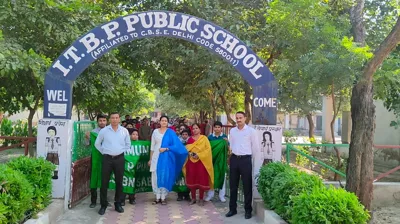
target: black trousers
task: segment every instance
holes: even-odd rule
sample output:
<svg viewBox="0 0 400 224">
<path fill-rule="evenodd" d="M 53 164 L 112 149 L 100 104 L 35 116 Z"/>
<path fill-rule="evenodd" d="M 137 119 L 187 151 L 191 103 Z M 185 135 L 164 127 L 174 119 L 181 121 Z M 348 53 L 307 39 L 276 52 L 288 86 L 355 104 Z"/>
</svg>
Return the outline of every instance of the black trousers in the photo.
<svg viewBox="0 0 400 224">
<path fill-rule="evenodd" d="M 96 203 L 97 199 L 97 188 L 92 188 L 90 189 L 91 195 L 91 203 Z M 91 161 L 92 160 L 94 159 L 91 157 Z M 92 161 L 91 162 L 92 165 Z"/>
<path fill-rule="evenodd" d="M 123 153 L 117 156 L 103 155 L 102 168 L 102 177 L 100 195 L 100 202 L 102 207 L 107 207 L 108 203 L 107 198 L 107 191 L 112 171 L 113 172 L 115 176 L 115 182 L 116 186 L 115 193 L 115 202 L 120 203 L 122 199 L 123 193 L 123 188 L 122 184 L 123 180 L 124 168 L 125 162 L 124 155 Z"/>
<path fill-rule="evenodd" d="M 121 202 L 125 201 L 126 197 L 126 195 L 128 195 L 128 199 L 131 200 L 135 200 L 135 194 L 128 194 L 124 193 L 122 194 L 122 198 Z"/>
<path fill-rule="evenodd" d="M 190 192 L 188 191 L 186 192 L 178 192 L 178 197 L 189 197 Z"/>
<path fill-rule="evenodd" d="M 252 184 L 253 179 L 252 174 L 252 160 L 251 155 L 245 156 L 237 156 L 233 154 L 230 158 L 230 175 L 229 179 L 230 187 L 230 200 L 229 205 L 230 211 L 237 211 L 237 197 L 240 178 L 242 178 L 245 201 L 244 207 L 246 212 L 252 212 L 252 190 L 253 182 Z"/>
<path fill-rule="evenodd" d="M 91 203 L 96 203 L 97 199 L 97 188 L 92 188 L 90 189 L 91 193 Z"/>
</svg>

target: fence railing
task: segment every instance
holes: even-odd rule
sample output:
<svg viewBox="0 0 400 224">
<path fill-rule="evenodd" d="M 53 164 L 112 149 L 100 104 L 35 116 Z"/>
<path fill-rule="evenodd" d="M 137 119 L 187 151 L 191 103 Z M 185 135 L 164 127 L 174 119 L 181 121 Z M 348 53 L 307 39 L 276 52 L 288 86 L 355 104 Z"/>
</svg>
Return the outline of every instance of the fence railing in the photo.
<svg viewBox="0 0 400 224">
<path fill-rule="evenodd" d="M 388 171 L 381 173 L 375 177 L 373 182 L 376 182 L 383 179 L 383 178 L 387 177 L 392 174 L 393 174 L 397 171 L 400 170 L 400 145 L 374 145 L 375 150 L 376 154 L 381 153 L 382 155 L 383 153 L 384 160 L 388 160 L 390 159 L 396 161 L 394 162 L 398 165 Z M 387 164 L 388 163 L 384 161 L 384 163 L 386 163 Z M 378 155 L 374 156 L 376 157 Z"/>
<path fill-rule="evenodd" d="M 80 159 L 82 159 L 91 155 L 91 151 L 89 139 L 86 136 L 86 134 L 96 128 L 96 122 L 94 121 L 76 121 L 73 126 L 74 130 L 74 139 L 72 151 L 72 161 L 74 162 Z"/>
<path fill-rule="evenodd" d="M 9 136 L 0 136 L 0 139 L 9 140 L 21 140 L 21 142 L 13 144 L 9 146 L 4 146 L 0 147 L 0 152 L 3 151 L 14 148 L 24 146 L 24 154 L 26 157 L 29 153 L 29 144 L 37 141 L 37 138 L 35 137 L 27 137 Z"/>
<path fill-rule="evenodd" d="M 83 199 L 90 193 L 90 188 L 91 166 L 91 157 L 87 157 L 77 161 L 72 164 L 71 177 L 72 184 L 71 191 L 71 195 L 69 203 L 69 208 L 73 208 L 74 207 Z"/>
<path fill-rule="evenodd" d="M 374 145 L 374 176 L 376 176 L 373 181 L 375 182 L 386 178 L 391 177 L 386 180 L 391 182 L 395 181 L 400 182 L 400 174 L 395 174 L 396 171 L 400 170 L 400 145 Z M 282 145 L 286 145 L 285 157 L 286 163 L 294 163 L 292 157 L 292 152 L 311 161 L 328 170 L 346 179 L 346 175 L 344 171 L 346 167 L 342 166 L 343 170 L 339 170 L 335 167 L 309 154 L 313 150 L 309 150 L 311 148 L 315 149 L 330 148 L 334 148 L 341 149 L 350 147 L 348 144 L 299 144 L 285 143 Z M 343 153 L 339 153 L 340 159 L 344 159 Z M 338 155 L 334 154 L 333 158 L 337 159 Z M 305 148 L 310 152 L 306 152 L 303 150 L 301 150 Z M 335 153 L 332 149 L 330 153 Z"/>
<path fill-rule="evenodd" d="M 291 158 L 291 151 L 293 151 L 298 154 L 314 162 L 331 171 L 343 177 L 347 176 L 342 172 L 336 169 L 322 161 L 316 158 L 305 153 L 296 147 L 296 146 L 315 147 L 319 148 L 320 147 L 347 147 L 350 145 L 346 144 L 288 144 L 290 143 L 284 145 L 286 145 L 286 163 L 290 164 Z"/>
<path fill-rule="evenodd" d="M 74 139 L 72 151 L 71 181 L 72 184 L 71 189 L 71 193 L 69 203 L 69 207 L 71 208 L 78 204 L 80 200 L 86 197 L 90 192 L 90 186 L 91 164 L 91 152 L 90 141 L 85 135 L 96 127 L 96 121 L 78 121 L 73 124 L 74 132 L 73 130 Z"/>
</svg>

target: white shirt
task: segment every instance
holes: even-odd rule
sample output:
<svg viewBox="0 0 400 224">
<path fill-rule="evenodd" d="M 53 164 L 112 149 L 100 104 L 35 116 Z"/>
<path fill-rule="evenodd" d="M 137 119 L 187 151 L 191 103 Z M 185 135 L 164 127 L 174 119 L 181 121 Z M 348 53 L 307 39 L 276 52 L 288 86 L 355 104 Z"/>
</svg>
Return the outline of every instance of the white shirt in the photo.
<svg viewBox="0 0 400 224">
<path fill-rule="evenodd" d="M 95 143 L 95 147 L 104 155 L 110 155 L 114 156 L 119 155 L 123 153 L 130 148 L 131 144 L 130 136 L 128 130 L 125 128 L 119 125 L 117 131 L 114 131 L 110 124 L 104 128 L 102 129 L 101 129 L 99 133 Z"/>
<path fill-rule="evenodd" d="M 240 156 L 241 155 L 252 155 L 253 171 L 253 175 L 259 171 L 254 169 L 256 167 L 261 168 L 263 161 L 263 156 L 260 149 L 260 143 L 258 139 L 257 131 L 253 128 L 247 125 L 245 125 L 240 131 L 238 127 L 231 128 L 230 133 L 229 140 L 231 149 L 233 154 Z"/>
<path fill-rule="evenodd" d="M 161 145 L 164 134 L 159 133 L 159 129 L 155 129 L 153 132 L 151 140 L 151 149 L 149 150 L 153 151 L 153 153 L 150 168 L 150 172 L 155 172 L 157 167 L 158 159 L 159 158 Z"/>
</svg>

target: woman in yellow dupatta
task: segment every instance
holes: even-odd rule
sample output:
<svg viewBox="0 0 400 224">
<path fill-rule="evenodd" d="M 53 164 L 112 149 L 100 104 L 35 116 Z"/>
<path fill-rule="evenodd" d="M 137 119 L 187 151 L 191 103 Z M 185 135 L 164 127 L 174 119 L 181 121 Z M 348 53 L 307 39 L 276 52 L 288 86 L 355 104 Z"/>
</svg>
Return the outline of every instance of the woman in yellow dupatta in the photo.
<svg viewBox="0 0 400 224">
<path fill-rule="evenodd" d="M 190 203 L 191 205 L 196 203 L 196 192 L 199 188 L 199 205 L 202 206 L 204 205 L 204 192 L 213 189 L 214 178 L 214 174 L 212 160 L 212 152 L 211 148 L 210 143 L 207 137 L 201 134 L 200 127 L 197 123 L 192 126 L 193 136 L 188 139 L 186 147 L 189 153 L 189 157 L 183 169 L 183 172 L 185 176 L 186 182 L 187 187 L 191 190 L 192 199 Z"/>
</svg>

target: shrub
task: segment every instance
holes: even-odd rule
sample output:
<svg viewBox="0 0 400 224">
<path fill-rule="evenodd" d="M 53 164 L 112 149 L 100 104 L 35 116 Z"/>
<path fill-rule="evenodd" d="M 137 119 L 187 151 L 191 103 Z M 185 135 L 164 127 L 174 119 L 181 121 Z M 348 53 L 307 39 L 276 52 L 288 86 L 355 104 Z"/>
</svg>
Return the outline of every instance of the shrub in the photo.
<svg viewBox="0 0 400 224">
<path fill-rule="evenodd" d="M 294 130 L 285 130 L 284 132 L 283 130 L 284 141 L 287 143 L 292 143 L 296 141 L 297 140 L 296 133 Z"/>
<path fill-rule="evenodd" d="M 299 195 L 292 198 L 293 203 L 292 212 L 292 216 L 291 223 L 298 223 L 311 224 L 318 223 L 326 223 L 337 224 L 346 223 L 363 224 L 367 222 L 369 218 L 369 214 L 353 193 L 348 192 L 340 188 L 337 189 L 332 187 L 330 188 L 324 188 L 314 189 L 311 193 L 307 192 L 304 192 Z"/>
<path fill-rule="evenodd" d="M 21 120 L 17 120 L 13 125 L 13 136 L 17 136 L 26 137 L 28 136 L 28 123 Z"/>
<path fill-rule="evenodd" d="M 0 165 L 0 223 L 19 223 L 24 216 L 25 212 L 29 211 L 32 207 L 33 187 L 26 178 L 24 174 L 5 165 Z"/>
<path fill-rule="evenodd" d="M 271 192 L 271 187 L 275 177 L 279 174 L 285 172 L 290 169 L 294 169 L 288 165 L 278 162 L 273 162 L 275 163 L 270 163 L 262 167 L 260 170 L 259 176 L 257 182 L 257 188 L 264 202 L 265 206 L 270 207 L 271 207 L 271 201 L 272 197 Z"/>
<path fill-rule="evenodd" d="M 42 158 L 30 158 L 22 156 L 12 160 L 7 164 L 10 168 L 21 171 L 26 177 L 28 181 L 32 184 L 33 188 L 33 200 L 32 204 L 33 212 L 35 213 L 45 208 L 49 204 L 51 199 L 52 185 L 52 179 L 51 179 L 55 166 L 51 163 Z"/>
<path fill-rule="evenodd" d="M 1 123 L 0 130 L 0 135 L 3 136 L 11 136 L 13 132 L 13 128 L 12 121 L 7 119 L 8 118 L 3 118 Z M 4 140 L 3 145 L 4 146 L 8 146 L 11 141 L 12 140 Z"/>
<path fill-rule="evenodd" d="M 308 167 L 310 163 L 310 160 L 306 157 L 300 154 L 296 153 L 296 164 L 302 167 Z M 309 147 L 307 146 L 298 146 L 297 149 L 308 155 L 310 155 Z"/>
<path fill-rule="evenodd" d="M 321 188 L 325 187 L 320 179 L 316 176 L 307 174 L 308 173 L 298 171 L 298 170 L 291 169 L 286 172 L 278 174 L 275 178 L 271 186 L 272 190 L 272 196 L 271 207 L 283 218 L 287 220 L 290 216 L 290 208 L 292 203 L 291 200 L 292 196 L 295 196 L 301 193 L 306 192 L 306 193 L 311 191 L 315 188 Z"/>
</svg>

